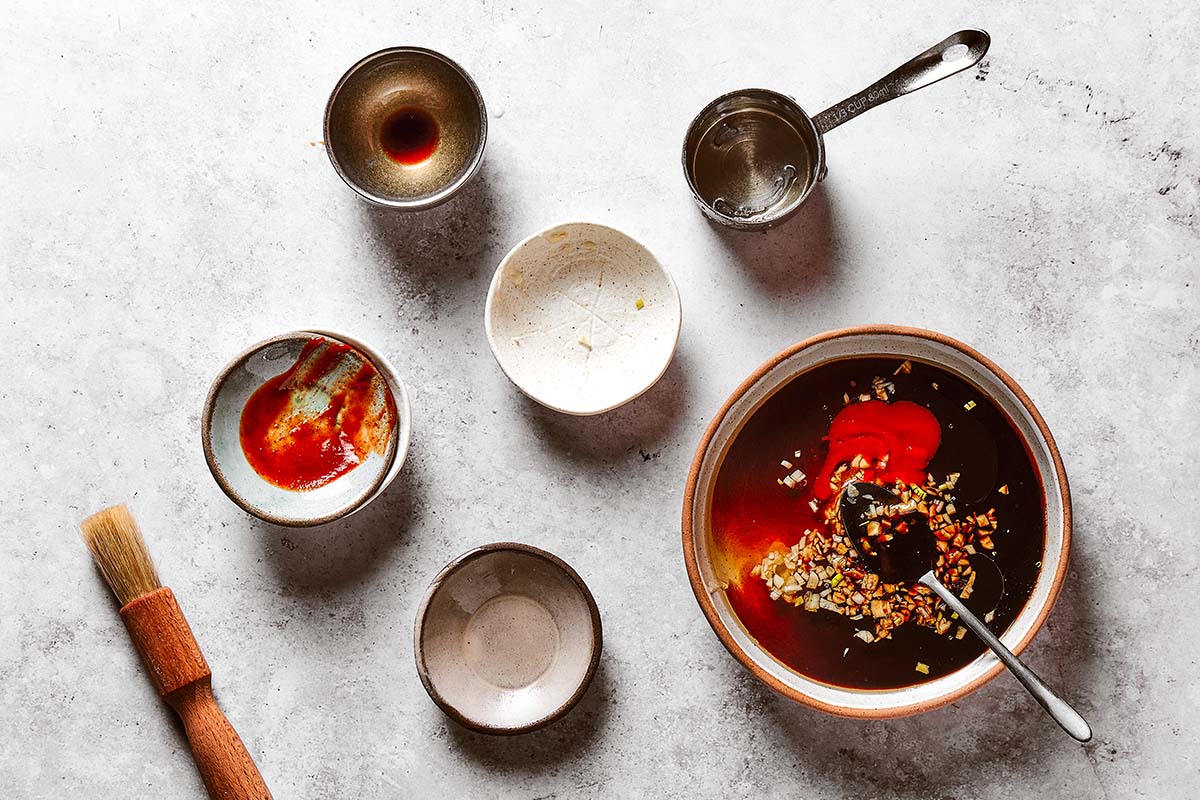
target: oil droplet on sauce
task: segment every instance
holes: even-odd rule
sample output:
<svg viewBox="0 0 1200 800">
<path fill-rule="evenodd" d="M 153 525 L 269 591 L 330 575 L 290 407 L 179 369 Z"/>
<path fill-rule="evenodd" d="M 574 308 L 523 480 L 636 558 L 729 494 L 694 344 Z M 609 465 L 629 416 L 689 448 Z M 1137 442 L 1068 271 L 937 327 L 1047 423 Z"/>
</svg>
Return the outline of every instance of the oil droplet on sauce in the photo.
<svg viewBox="0 0 1200 800">
<path fill-rule="evenodd" d="M 424 162 L 433 154 L 439 144 L 439 127 L 437 122 L 428 112 L 416 107 L 403 107 L 395 111 L 385 120 L 380 133 L 381 144 L 388 157 L 401 165 L 414 165 Z"/>
<path fill-rule="evenodd" d="M 240 423 L 240 442 L 247 461 L 262 478 L 278 487 L 304 492 L 324 486 L 357 467 L 373 452 L 385 453 L 396 421 L 396 409 L 389 388 L 370 362 L 351 347 L 317 337 L 307 342 L 293 367 L 267 381 L 254 392 L 244 406 Z"/>
</svg>

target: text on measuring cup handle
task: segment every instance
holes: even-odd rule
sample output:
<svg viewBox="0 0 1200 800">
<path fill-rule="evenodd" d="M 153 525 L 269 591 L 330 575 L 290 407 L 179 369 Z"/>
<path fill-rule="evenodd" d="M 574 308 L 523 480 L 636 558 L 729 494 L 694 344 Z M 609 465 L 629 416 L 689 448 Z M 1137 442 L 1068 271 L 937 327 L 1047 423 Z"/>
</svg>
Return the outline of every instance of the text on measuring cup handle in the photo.
<svg viewBox="0 0 1200 800">
<path fill-rule="evenodd" d="M 898 90 L 897 80 L 893 78 L 873 85 L 823 112 L 815 120 L 819 131 L 823 133 L 881 102 L 893 99 L 903 93 Z"/>
</svg>

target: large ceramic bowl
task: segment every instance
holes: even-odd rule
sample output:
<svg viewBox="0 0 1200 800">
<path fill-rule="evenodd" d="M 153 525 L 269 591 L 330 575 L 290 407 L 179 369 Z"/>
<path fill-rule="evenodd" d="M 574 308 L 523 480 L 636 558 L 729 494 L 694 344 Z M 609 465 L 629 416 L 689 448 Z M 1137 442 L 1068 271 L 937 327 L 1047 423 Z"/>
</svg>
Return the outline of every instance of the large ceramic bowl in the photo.
<svg viewBox="0 0 1200 800">
<path fill-rule="evenodd" d="M 834 331 L 798 343 L 769 360 L 741 384 L 716 415 L 702 439 L 691 468 L 684 499 L 682 528 L 685 563 L 695 595 L 712 628 L 732 655 L 764 683 L 791 699 L 829 713 L 858 718 L 888 718 L 923 712 L 956 701 L 983 685 L 1004 668 L 989 650 L 959 670 L 925 682 L 896 689 L 859 690 L 820 682 L 790 669 L 759 646 L 738 619 L 727 596 L 712 535 L 711 517 L 713 489 L 722 460 L 748 421 L 771 396 L 798 375 L 834 360 L 871 356 L 922 360 L 954 373 L 989 397 L 1008 418 L 1025 442 L 1045 492 L 1045 532 L 1041 567 L 1029 598 L 1000 639 L 1017 654 L 1024 650 L 1044 623 L 1059 592 L 1067 567 L 1071 530 L 1071 512 L 1067 479 L 1058 450 L 1042 417 L 1016 382 L 990 360 L 966 345 L 942 335 L 919 329 L 873 325 Z"/>
</svg>

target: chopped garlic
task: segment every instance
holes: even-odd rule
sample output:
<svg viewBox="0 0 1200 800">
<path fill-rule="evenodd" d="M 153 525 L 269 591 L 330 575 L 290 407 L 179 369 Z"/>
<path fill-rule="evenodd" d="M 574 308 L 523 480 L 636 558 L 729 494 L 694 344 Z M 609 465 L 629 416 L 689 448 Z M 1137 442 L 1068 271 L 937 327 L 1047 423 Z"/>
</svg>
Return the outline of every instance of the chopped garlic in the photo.
<svg viewBox="0 0 1200 800">
<path fill-rule="evenodd" d="M 936 568 L 963 599 L 970 595 L 977 576 L 965 557 L 979 550 L 994 548 L 991 537 L 999 531 L 995 509 L 965 515 L 962 520 L 956 520 L 952 491 L 961 475 L 950 474 L 938 485 L 929 474 L 923 483 L 897 485 L 897 503 L 885 507 L 872 502 L 864 513 L 868 535 L 860 539 L 837 526 L 837 502 L 823 506 L 813 497 L 807 502 L 816 516 L 832 528 L 828 537 L 819 536 L 819 530 L 806 529 L 791 549 L 768 551 L 755 576 L 767 583 L 767 592 L 773 599 L 814 612 L 833 612 L 855 621 L 866 620 L 869 636 L 852 634 L 867 644 L 889 639 L 896 628 L 911 622 L 955 640 L 966 636 L 959 615 L 936 605 L 937 600 L 926 587 L 883 583 L 878 575 L 863 570 L 856 547 L 869 547 L 872 533 L 882 542 L 907 532 L 908 523 L 895 521 L 909 513 L 918 513 L 927 519 L 935 535 L 938 554 Z M 830 488 L 846 497 L 857 493 L 852 483 L 863 474 L 850 465 L 856 463 L 878 470 L 878 463 L 860 457 L 840 466 L 830 480 Z M 793 469 L 776 482 L 794 489 L 806 478 L 801 470 Z M 791 460 L 780 461 L 784 469 L 792 468 Z M 925 664 L 924 674 L 931 675 L 931 668 Z"/>
</svg>

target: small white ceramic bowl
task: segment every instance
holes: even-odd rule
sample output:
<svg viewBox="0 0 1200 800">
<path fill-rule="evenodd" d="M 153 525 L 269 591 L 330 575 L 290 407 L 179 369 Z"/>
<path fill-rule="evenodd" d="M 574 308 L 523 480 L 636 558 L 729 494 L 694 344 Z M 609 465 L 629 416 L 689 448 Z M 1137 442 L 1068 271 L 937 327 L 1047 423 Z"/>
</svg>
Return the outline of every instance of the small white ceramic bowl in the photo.
<svg viewBox="0 0 1200 800">
<path fill-rule="evenodd" d="M 392 365 L 382 354 L 348 335 L 328 331 L 312 330 L 285 333 L 257 343 L 234 358 L 217 376 L 208 393 L 202 415 L 201 435 L 206 461 L 218 485 L 237 505 L 256 517 L 275 524 L 292 527 L 307 527 L 328 523 L 354 513 L 376 498 L 397 477 L 405 459 L 411 433 L 411 408 L 405 387 Z M 363 463 L 324 486 L 308 491 L 293 491 L 276 486 L 261 477 L 247 461 L 240 442 L 241 415 L 249 396 L 268 380 L 294 366 L 305 344 L 316 336 L 348 345 L 372 364 L 385 381 L 396 407 L 397 419 L 384 454 L 370 453 Z"/>
<path fill-rule="evenodd" d="M 663 375 L 674 354 L 682 322 L 679 294 L 668 272 L 643 245 L 622 232 L 603 225 L 577 222 L 554 226 L 525 239 L 508 253 L 493 276 L 485 308 L 485 327 L 490 346 L 503 371 L 519 390 L 543 405 L 566 414 L 591 415 L 611 410 L 640 396 Z"/>
<path fill-rule="evenodd" d="M 419 607 L 414 632 L 414 648 L 419 675 L 430 696 L 442 710 L 467 728 L 490 734 L 516 734 L 535 730 L 561 717 L 580 700 L 596 671 L 602 647 L 601 621 L 596 604 L 585 583 L 573 569 L 556 556 L 528 545 L 506 542 L 481 546 L 455 559 L 434 578 Z"/>
</svg>

